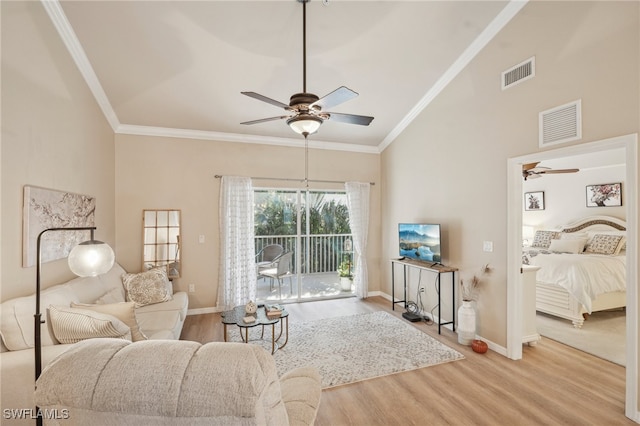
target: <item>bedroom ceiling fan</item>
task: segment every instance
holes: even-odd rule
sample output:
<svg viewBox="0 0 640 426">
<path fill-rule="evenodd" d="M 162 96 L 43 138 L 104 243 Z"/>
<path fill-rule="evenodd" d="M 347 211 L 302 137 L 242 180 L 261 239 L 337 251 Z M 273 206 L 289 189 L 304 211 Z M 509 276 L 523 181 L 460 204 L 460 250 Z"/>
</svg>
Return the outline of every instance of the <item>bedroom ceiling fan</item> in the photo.
<svg viewBox="0 0 640 426">
<path fill-rule="evenodd" d="M 574 173 L 580 170 L 576 168 L 568 169 L 552 169 L 548 167 L 538 166 L 539 162 L 535 162 L 533 163 L 523 164 L 522 168 L 522 172 L 524 180 L 533 179 L 538 178 L 545 174 L 555 174 L 570 173 Z"/>
<path fill-rule="evenodd" d="M 288 113 L 284 115 L 249 121 L 244 122 L 240 124 L 249 125 L 284 119 L 291 129 L 305 137 L 316 132 L 324 121 L 329 120 L 351 124 L 363 125 L 368 126 L 375 117 L 338 113 L 325 111 L 329 108 L 334 107 L 358 96 L 356 92 L 346 87 L 342 86 L 321 98 L 314 94 L 307 92 L 306 85 L 306 3 L 311 0 L 296 0 L 303 5 L 303 88 L 302 93 L 297 93 L 291 96 L 288 105 L 254 92 L 241 92 L 242 94 L 284 109 Z"/>
</svg>

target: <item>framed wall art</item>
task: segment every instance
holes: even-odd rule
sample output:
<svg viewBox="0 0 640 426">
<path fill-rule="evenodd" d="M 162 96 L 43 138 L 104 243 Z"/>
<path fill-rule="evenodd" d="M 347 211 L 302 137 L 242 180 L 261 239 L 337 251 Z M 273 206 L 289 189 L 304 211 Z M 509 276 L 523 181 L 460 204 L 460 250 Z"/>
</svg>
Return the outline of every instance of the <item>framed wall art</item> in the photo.
<svg viewBox="0 0 640 426">
<path fill-rule="evenodd" d="M 545 210 L 544 197 L 544 191 L 539 191 L 537 192 L 529 192 L 525 193 L 524 202 L 526 211 Z"/>
<path fill-rule="evenodd" d="M 608 183 L 610 184 L 586 185 L 586 207 L 601 207 L 622 206 L 622 202 L 621 183 Z"/>
<path fill-rule="evenodd" d="M 29 267 L 34 266 L 36 262 L 37 238 L 41 231 L 50 228 L 83 227 L 95 226 L 95 214 L 96 202 L 95 197 L 26 185 L 23 192 L 23 267 Z M 88 240 L 90 236 L 87 231 L 64 231 L 44 234 L 41 243 L 41 259 L 43 263 L 67 257 L 73 247 L 82 242 Z"/>
</svg>

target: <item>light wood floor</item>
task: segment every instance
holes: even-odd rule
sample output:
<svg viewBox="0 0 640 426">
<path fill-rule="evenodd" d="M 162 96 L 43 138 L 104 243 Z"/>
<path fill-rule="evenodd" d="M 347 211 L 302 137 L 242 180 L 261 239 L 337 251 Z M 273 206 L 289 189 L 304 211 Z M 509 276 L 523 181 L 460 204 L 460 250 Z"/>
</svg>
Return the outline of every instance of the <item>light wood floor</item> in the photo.
<svg viewBox="0 0 640 426">
<path fill-rule="evenodd" d="M 445 329 L 442 335 L 437 335 L 437 326 L 420 323 L 416 327 L 466 355 L 463 360 L 341 386 L 323 391 L 316 425 L 540 425 L 631 425 L 636 424 L 624 416 L 625 368 L 545 338 L 535 347 L 524 346 L 523 360 L 513 361 L 491 351 L 483 355 L 474 353 L 470 348 L 457 344 L 457 334 Z M 355 298 L 287 305 L 291 321 L 307 321 L 329 317 L 384 310 L 401 317 L 401 309 L 391 310 L 391 303 L 379 296 L 360 301 Z M 219 313 L 188 316 L 181 339 L 203 342 L 223 341 L 223 334 Z"/>
</svg>

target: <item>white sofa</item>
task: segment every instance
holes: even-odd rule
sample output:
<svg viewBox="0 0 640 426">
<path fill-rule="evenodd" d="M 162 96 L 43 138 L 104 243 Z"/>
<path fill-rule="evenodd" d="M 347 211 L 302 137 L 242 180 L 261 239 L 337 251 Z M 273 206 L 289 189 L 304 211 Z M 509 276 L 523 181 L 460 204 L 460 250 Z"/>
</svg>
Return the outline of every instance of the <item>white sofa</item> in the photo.
<svg viewBox="0 0 640 426">
<path fill-rule="evenodd" d="M 137 324 L 142 335 L 150 340 L 167 339 L 175 340 L 179 339 L 188 309 L 188 298 L 185 292 L 174 293 L 169 301 L 133 308 L 133 302 L 125 303 L 125 292 L 121 276 L 127 272 L 116 263 L 110 271 L 100 276 L 76 278 L 64 283 L 50 287 L 42 291 L 40 305 L 45 323 L 42 327 L 42 369 L 57 356 L 71 348 L 74 344 L 61 344 L 56 338 L 52 329 L 49 309 L 50 305 L 68 307 L 72 304 L 93 304 L 103 302 L 101 307 L 95 305 L 87 308 L 98 309 L 104 306 L 117 308 L 120 312 L 124 309 Z M 34 329 L 35 295 L 6 300 L 0 306 L 0 333 L 2 337 L 2 353 L 0 353 L 2 425 L 17 424 L 33 424 L 28 410 L 35 408 L 33 395 L 35 383 L 34 352 Z M 6 410 L 25 410 L 23 414 L 10 413 Z M 28 419 L 14 419 L 23 415 Z"/>
<path fill-rule="evenodd" d="M 270 425 L 276 426 L 295 425 L 313 425 L 321 399 L 321 379 L 316 368 L 304 367 L 291 370 L 278 379 L 275 361 L 269 353 L 259 346 L 240 343 L 211 342 L 204 345 L 190 341 L 141 341 L 132 343 L 117 339 L 91 339 L 79 343 L 49 364 L 38 380 L 35 394 L 36 402 L 46 413 L 57 413 L 57 418 L 45 420 L 44 425 L 87 426 L 117 425 L 122 426 Z"/>
</svg>

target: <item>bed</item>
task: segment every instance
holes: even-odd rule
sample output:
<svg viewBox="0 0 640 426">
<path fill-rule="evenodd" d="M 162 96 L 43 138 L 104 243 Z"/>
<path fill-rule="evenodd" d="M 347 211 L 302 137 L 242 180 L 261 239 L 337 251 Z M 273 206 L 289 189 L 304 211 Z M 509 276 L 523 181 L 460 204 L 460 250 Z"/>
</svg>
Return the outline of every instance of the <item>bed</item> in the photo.
<svg viewBox="0 0 640 426">
<path fill-rule="evenodd" d="M 536 274 L 536 310 L 541 312 L 570 320 L 576 328 L 581 328 L 588 315 L 593 312 L 626 307 L 626 224 L 624 220 L 607 216 L 592 216 L 568 224 L 556 230 L 537 230 L 531 247 L 523 248 L 523 263 L 540 267 Z"/>
</svg>

